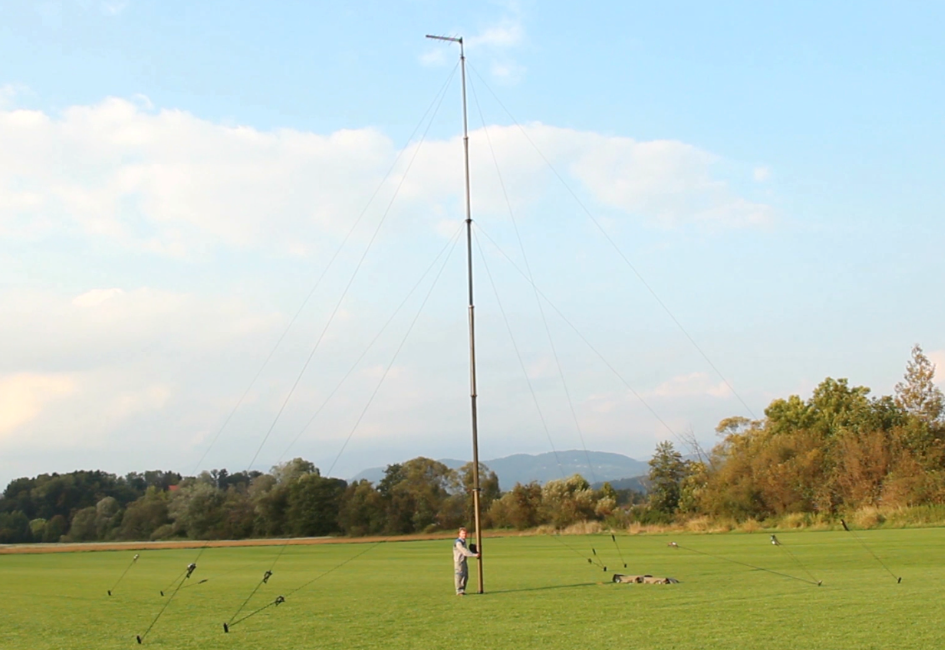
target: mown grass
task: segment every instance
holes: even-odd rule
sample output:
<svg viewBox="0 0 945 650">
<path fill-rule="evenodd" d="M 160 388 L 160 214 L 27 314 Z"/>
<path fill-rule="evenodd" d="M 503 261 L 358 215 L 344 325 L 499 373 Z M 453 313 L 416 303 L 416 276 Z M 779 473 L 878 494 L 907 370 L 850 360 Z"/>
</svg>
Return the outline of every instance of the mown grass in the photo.
<svg viewBox="0 0 945 650">
<path fill-rule="evenodd" d="M 660 649 L 759 648 L 889 649 L 945 647 L 945 561 L 945 529 L 859 531 L 860 538 L 903 580 L 900 585 L 849 533 L 840 531 L 778 532 L 783 548 L 770 545 L 768 534 L 683 534 L 618 536 L 626 570 L 609 535 L 513 537 L 487 540 L 486 595 L 453 596 L 449 541 L 384 542 L 302 589 L 295 589 L 370 547 L 358 543 L 285 548 L 269 584 L 262 587 L 244 614 L 285 593 L 286 603 L 264 610 L 224 634 L 222 628 L 271 564 L 279 548 L 208 549 L 201 554 L 195 576 L 179 592 L 144 641 L 146 646 L 161 648 L 241 649 L 364 648 L 527 648 L 624 647 Z M 145 551 L 110 598 L 106 593 L 129 563 L 134 552 L 109 552 L 0 556 L 0 649 L 136 648 L 135 634 L 142 634 L 167 601 L 158 594 L 198 553 L 193 550 Z M 675 576 L 682 584 L 665 586 L 617 585 L 608 582 L 613 571 Z M 722 558 L 755 565 L 802 579 L 747 568 Z M 609 572 L 587 562 L 593 547 Z M 808 572 L 824 585 L 810 585 Z M 677 541 L 683 549 L 668 548 L 668 541 Z"/>
</svg>

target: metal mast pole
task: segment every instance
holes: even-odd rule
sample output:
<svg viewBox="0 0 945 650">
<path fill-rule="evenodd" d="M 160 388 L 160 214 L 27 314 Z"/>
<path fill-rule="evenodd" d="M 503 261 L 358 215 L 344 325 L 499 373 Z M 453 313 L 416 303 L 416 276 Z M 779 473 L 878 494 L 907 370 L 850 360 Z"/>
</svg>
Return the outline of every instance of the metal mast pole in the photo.
<svg viewBox="0 0 945 650">
<path fill-rule="evenodd" d="M 468 316 L 470 367 L 470 384 L 473 466 L 473 495 L 474 517 L 477 551 L 482 554 L 482 537 L 480 507 L 480 487 L 478 441 L 477 392 L 475 346 L 475 331 L 471 226 L 471 209 L 468 124 L 467 119 L 465 61 L 463 38 L 458 38 L 427 35 L 428 38 L 458 43 L 461 51 L 460 61 L 461 69 L 463 113 L 463 135 L 464 157 L 467 260 L 468 294 Z M 481 556 L 477 563 L 478 573 L 478 593 L 484 593 L 483 570 L 483 562 Z"/>
</svg>

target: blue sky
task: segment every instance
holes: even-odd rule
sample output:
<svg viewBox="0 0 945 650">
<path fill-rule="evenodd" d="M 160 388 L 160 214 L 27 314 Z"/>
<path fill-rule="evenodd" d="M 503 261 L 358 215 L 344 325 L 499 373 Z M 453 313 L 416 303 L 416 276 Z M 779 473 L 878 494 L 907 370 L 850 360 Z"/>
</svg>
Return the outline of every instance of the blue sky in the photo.
<svg viewBox="0 0 945 650">
<path fill-rule="evenodd" d="M 0 481 L 44 471 L 245 468 L 273 426 L 254 466 L 262 470 L 286 455 L 302 455 L 340 476 L 418 455 L 468 457 L 468 404 L 462 247 L 456 248 L 422 309 L 430 274 L 358 364 L 354 363 L 462 222 L 459 80 L 455 76 L 422 144 L 408 140 L 456 63 L 457 49 L 423 39 L 426 32 L 465 36 L 469 63 L 473 209 L 486 266 L 476 259 L 483 458 L 586 446 L 647 459 L 657 441 L 690 429 L 709 447 L 717 420 L 747 411 L 609 244 L 613 241 L 756 415 L 775 397 L 808 392 L 827 375 L 890 393 L 917 341 L 941 367 L 945 362 L 941 156 L 945 139 L 942 5 L 873 3 L 642 3 L 434 2 L 262 3 L 101 1 L 3 2 L 0 42 Z M 209 444 L 363 209 L 364 217 L 216 444 Z M 541 292 L 550 341 L 533 292 L 504 255 L 525 267 L 514 224 Z M 273 420 L 337 304 L 339 309 L 278 422 Z M 557 307 L 619 373 L 619 381 L 556 313 Z M 352 367 L 352 372 L 309 429 L 301 428 Z M 518 359 L 488 278 L 491 272 L 523 363 Z"/>
</svg>

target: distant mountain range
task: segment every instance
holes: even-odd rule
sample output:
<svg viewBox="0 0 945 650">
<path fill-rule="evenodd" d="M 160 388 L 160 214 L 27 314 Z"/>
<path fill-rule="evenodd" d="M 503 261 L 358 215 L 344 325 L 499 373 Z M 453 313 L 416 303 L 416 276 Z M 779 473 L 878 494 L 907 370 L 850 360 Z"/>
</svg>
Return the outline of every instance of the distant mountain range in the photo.
<svg viewBox="0 0 945 650">
<path fill-rule="evenodd" d="M 631 490 L 635 492 L 646 493 L 648 490 L 646 481 L 647 477 L 644 475 L 634 477 L 608 481 L 615 490 Z M 600 481 L 591 485 L 592 489 L 600 489 L 603 485 L 604 481 Z"/>
<path fill-rule="evenodd" d="M 644 476 L 649 470 L 648 463 L 615 453 L 574 450 L 568 450 L 535 455 L 517 454 L 501 458 L 481 461 L 498 475 L 501 489 L 508 490 L 517 483 L 526 483 L 536 481 L 542 484 L 550 480 L 579 474 L 592 483 L 610 482 Z M 366 479 L 375 484 L 383 478 L 385 468 L 377 467 L 364 470 L 350 480 L 355 481 Z M 469 461 L 452 459 L 438 459 L 444 464 L 453 469 L 458 469 Z"/>
</svg>

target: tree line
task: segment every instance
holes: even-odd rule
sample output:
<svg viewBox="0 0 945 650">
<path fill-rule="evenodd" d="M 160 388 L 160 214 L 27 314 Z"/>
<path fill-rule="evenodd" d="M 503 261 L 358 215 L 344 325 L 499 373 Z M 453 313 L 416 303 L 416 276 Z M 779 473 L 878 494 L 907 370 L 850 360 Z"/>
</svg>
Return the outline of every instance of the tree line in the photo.
<svg viewBox="0 0 945 650">
<path fill-rule="evenodd" d="M 437 461 L 421 457 L 387 467 L 377 486 L 366 480 L 349 483 L 338 478 L 324 477 L 312 463 L 300 457 L 274 467 L 268 473 L 215 470 L 186 478 L 172 472 L 133 473 L 123 477 L 99 471 L 82 471 L 16 479 L 7 486 L 0 501 L 0 543 L 191 539 L 236 539 L 252 537 L 274 537 L 399 535 L 450 530 L 471 523 L 472 463 L 456 471 Z M 595 491 L 579 476 L 544 484 L 516 485 L 509 493 L 501 494 L 497 474 L 480 464 L 480 496 L 484 526 L 530 527 L 547 521 L 559 525 L 609 514 L 616 506 L 618 494 L 607 486 Z"/>
<path fill-rule="evenodd" d="M 935 367 L 916 344 L 902 381 L 895 386 L 894 394 L 873 397 L 868 387 L 850 385 L 846 379 L 824 379 L 806 401 L 796 395 L 772 401 L 761 420 L 733 417 L 721 421 L 716 429 L 721 441 L 708 453 L 699 452 L 697 460 L 684 460 L 670 442 L 660 444 L 651 462 L 647 517 L 665 521 L 701 515 L 740 521 L 802 516 L 831 520 L 863 508 L 892 509 L 945 504 L 945 398 L 934 382 Z"/>
<path fill-rule="evenodd" d="M 480 464 L 482 519 L 483 527 L 527 529 L 544 525 L 560 528 L 583 521 L 598 521 L 616 529 L 633 523 L 665 523 L 695 517 L 763 520 L 793 515 L 835 518 L 864 507 L 902 507 L 945 504 L 945 398 L 933 381 L 935 368 L 917 345 L 894 395 L 871 397 L 869 388 L 850 385 L 847 380 L 826 378 L 806 401 L 797 396 L 772 401 L 761 420 L 731 417 L 718 424 L 719 443 L 708 453 L 689 440 L 693 458 L 685 459 L 669 440 L 659 443 L 649 465 L 646 495 L 614 489 L 607 483 L 595 490 L 580 474 L 544 483 L 519 484 L 502 493 L 496 474 Z M 165 471 L 134 472 L 122 477 L 99 471 L 48 474 L 11 481 L 0 498 L 0 543 L 127 540 L 220 539 L 338 535 L 358 536 L 427 533 L 471 525 L 472 463 L 456 471 L 437 461 L 422 457 L 389 466 L 376 485 L 364 480 L 353 482 L 323 476 L 311 462 L 298 458 L 276 466 L 266 473 L 211 470 L 192 478 Z"/>
</svg>

